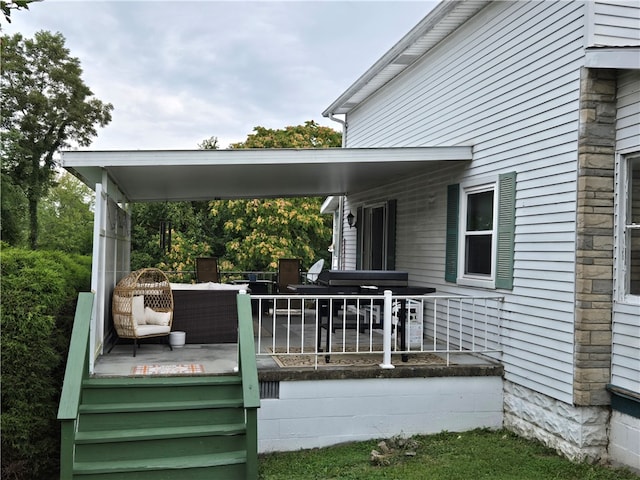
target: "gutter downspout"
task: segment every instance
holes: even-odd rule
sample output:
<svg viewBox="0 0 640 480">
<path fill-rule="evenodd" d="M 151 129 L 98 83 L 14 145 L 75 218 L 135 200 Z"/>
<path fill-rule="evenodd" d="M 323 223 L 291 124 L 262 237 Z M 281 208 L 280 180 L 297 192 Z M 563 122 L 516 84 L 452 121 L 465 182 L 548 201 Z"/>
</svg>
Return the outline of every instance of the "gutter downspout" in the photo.
<svg viewBox="0 0 640 480">
<path fill-rule="evenodd" d="M 348 124 L 346 120 L 347 119 L 343 120 L 339 118 L 335 117 L 333 113 L 328 113 L 328 114 L 324 116 L 328 118 L 331 120 L 341 124 L 343 128 L 341 129 L 343 130 L 342 135 L 342 148 L 346 148 L 347 132 Z"/>
<path fill-rule="evenodd" d="M 340 270 L 344 268 L 344 254 L 343 250 L 344 238 L 344 206 L 346 195 L 343 194 L 340 198 L 339 205 L 339 216 L 340 220 L 338 228 L 338 244 L 333 248 L 337 248 L 338 268 Z M 342 148 L 346 148 L 347 130 L 348 126 L 345 115 L 345 120 L 335 117 L 333 113 L 328 113 L 325 117 L 342 125 Z"/>
</svg>

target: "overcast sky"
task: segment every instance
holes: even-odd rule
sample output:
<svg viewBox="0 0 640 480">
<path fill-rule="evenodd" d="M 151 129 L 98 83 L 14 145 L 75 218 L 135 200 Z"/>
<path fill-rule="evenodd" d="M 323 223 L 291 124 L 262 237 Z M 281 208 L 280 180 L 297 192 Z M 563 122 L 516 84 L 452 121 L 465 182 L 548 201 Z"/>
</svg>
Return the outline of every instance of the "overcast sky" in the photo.
<svg viewBox="0 0 640 480">
<path fill-rule="evenodd" d="M 62 33 L 72 56 L 79 58 L 84 72 L 83 79 L 99 100 L 114 104 L 113 119 L 107 127 L 99 130 L 90 150 L 137 149 L 194 149 L 205 137 L 218 136 L 220 148 L 245 139 L 255 126 L 282 128 L 309 120 L 340 130 L 340 125 L 322 117 L 321 113 L 363 73 L 427 14 L 439 2 L 429 1 L 333 1 L 329 0 L 283 1 L 80 1 L 45 0 L 31 5 L 29 10 L 13 11 L 11 25 L 2 24 L 4 34 L 20 33 L 30 38 L 38 29 Z"/>
</svg>

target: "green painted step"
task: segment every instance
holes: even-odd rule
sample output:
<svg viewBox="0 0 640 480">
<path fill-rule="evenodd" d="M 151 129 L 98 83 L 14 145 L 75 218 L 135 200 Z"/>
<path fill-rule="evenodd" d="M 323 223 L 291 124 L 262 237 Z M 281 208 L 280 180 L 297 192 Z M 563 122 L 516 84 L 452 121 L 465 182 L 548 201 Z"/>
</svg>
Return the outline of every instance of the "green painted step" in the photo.
<svg viewBox="0 0 640 480">
<path fill-rule="evenodd" d="M 95 480 L 125 479 L 152 480 L 177 479 L 184 480 L 194 480 L 218 478 L 241 478 L 245 471 L 246 451 L 235 451 L 222 454 L 190 455 L 181 457 L 122 461 L 74 462 L 74 477 Z"/>
<path fill-rule="evenodd" d="M 200 375 L 196 376 L 173 376 L 169 377 L 161 376 L 135 377 L 94 377 L 83 380 L 83 387 L 100 388 L 108 388 L 128 386 L 148 386 L 148 387 L 161 386 L 209 385 L 236 384 L 241 384 L 241 378 L 237 375 L 223 375 L 209 376 Z"/>
<path fill-rule="evenodd" d="M 241 377 L 230 375 L 211 377 L 90 378 L 84 381 L 75 444 L 74 478 L 86 478 L 92 480 L 161 480 L 165 479 L 194 480 L 217 478 L 243 478 L 246 473 L 246 429 Z"/>
<path fill-rule="evenodd" d="M 174 377 L 168 380 L 164 378 L 160 379 L 148 378 L 106 379 L 92 379 L 83 383 L 81 403 L 86 405 L 90 404 L 113 403 L 149 403 L 161 398 L 165 401 L 178 400 L 186 398 L 193 400 L 205 400 L 212 397 L 212 392 L 215 391 L 215 397 L 221 399 L 237 398 L 242 396 L 242 387 L 240 379 L 236 377 L 212 377 L 208 380 L 192 377 L 186 379 L 179 377 Z"/>
<path fill-rule="evenodd" d="M 177 437 L 143 438 L 119 441 L 114 440 L 106 442 L 99 441 L 76 443 L 75 459 L 79 462 L 131 461 L 138 460 L 154 461 L 155 459 L 212 454 L 218 454 L 246 449 L 246 437 L 242 429 L 233 429 L 228 433 L 217 431 L 210 433 L 204 432 L 197 435 Z"/>
<path fill-rule="evenodd" d="M 79 408 L 80 413 L 108 413 L 131 412 L 158 411 L 169 411 L 195 409 L 210 408 L 242 407 L 244 402 L 240 399 L 221 400 L 213 399 L 207 399 L 205 400 L 190 400 L 168 401 L 162 401 L 143 403 L 136 402 L 132 403 L 113 403 L 91 404 L 82 404 Z"/>
<path fill-rule="evenodd" d="M 245 432 L 245 425 L 241 423 L 239 424 L 223 425 L 203 425 L 159 428 L 141 428 L 84 432 L 78 432 L 76 435 L 76 444 L 89 443 L 131 442 L 154 439 L 179 438 L 209 436 L 232 435 L 241 434 Z"/>
<path fill-rule="evenodd" d="M 177 411 L 173 410 L 167 411 L 143 411 L 107 413 L 93 413 L 85 411 L 79 418 L 78 427 L 79 432 L 123 429 L 136 428 L 148 428 L 182 426 L 213 425 L 220 425 L 238 423 L 244 423 L 245 418 L 244 409 L 240 408 L 235 404 L 231 407 L 215 408 L 209 405 L 207 408 L 189 409 Z"/>
</svg>

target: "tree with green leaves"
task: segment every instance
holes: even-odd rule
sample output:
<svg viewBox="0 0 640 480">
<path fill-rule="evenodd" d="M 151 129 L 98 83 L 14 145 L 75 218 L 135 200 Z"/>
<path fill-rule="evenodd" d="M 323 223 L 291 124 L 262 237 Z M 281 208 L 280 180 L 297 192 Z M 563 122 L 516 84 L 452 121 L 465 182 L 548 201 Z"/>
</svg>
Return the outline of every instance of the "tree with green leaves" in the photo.
<svg viewBox="0 0 640 480">
<path fill-rule="evenodd" d="M 78 59 L 70 56 L 63 35 L 41 31 L 36 33 L 34 39 L 26 39 L 20 34 L 2 37 L 2 69 L 0 79 L 0 128 L 2 173 L 8 176 L 12 184 L 22 190 L 27 201 L 29 222 L 29 246 L 36 249 L 38 238 L 38 204 L 47 193 L 53 182 L 57 165 L 56 154 L 60 149 L 74 145 L 89 146 L 96 135 L 96 126 L 104 127 L 110 122 L 113 106 L 94 97 L 92 92 L 81 78 L 82 70 Z"/>
<path fill-rule="evenodd" d="M 62 173 L 45 198 L 40 202 L 38 215 L 40 236 L 39 241 L 41 249 L 54 250 L 83 255 L 91 255 L 93 238 L 93 215 L 94 195 L 91 189 L 68 173 Z"/>
<path fill-rule="evenodd" d="M 249 134 L 245 141 L 232 144 L 229 147 L 235 149 L 248 148 L 323 148 L 340 147 L 342 137 L 341 133 L 330 128 L 317 124 L 314 120 L 305 121 L 304 125 L 288 126 L 283 129 L 271 129 L 259 126 L 254 127 L 254 133 Z"/>
<path fill-rule="evenodd" d="M 246 270 L 271 271 L 276 270 L 279 258 L 300 258 L 307 268 L 319 258 L 328 259 L 327 248 L 331 240 L 331 229 L 326 217 L 320 213 L 321 199 L 314 197 L 288 198 L 218 201 L 211 202 L 211 211 L 213 215 L 219 215 L 223 209 L 228 219 L 224 226 L 226 241 L 225 259 L 237 270 Z"/>
<path fill-rule="evenodd" d="M 157 266 L 165 270 L 176 271 L 189 271 L 195 268 L 194 259 L 198 256 L 216 256 L 224 251 L 224 244 L 221 237 L 222 227 L 218 225 L 220 219 L 210 216 L 208 202 L 204 201 L 183 202 L 134 203 L 131 209 L 132 237 L 131 270 L 152 266 Z M 160 227 L 164 222 L 171 231 L 171 241 L 165 241 L 164 251 L 161 247 L 161 234 Z"/>
<path fill-rule="evenodd" d="M 2 172 L 0 190 L 1 194 L 0 229 L 0 237 L 2 241 L 14 246 L 23 246 L 26 242 L 27 223 L 26 221 L 28 209 L 27 204 L 27 200 L 21 188 L 15 185 L 10 177 Z"/>
<path fill-rule="evenodd" d="M 29 10 L 29 4 L 32 3 L 41 1 L 43 0 L 13 0 L 9 1 L 0 1 L 0 9 L 1 9 L 6 21 L 11 24 L 11 12 L 14 10 L 25 9 Z"/>
</svg>

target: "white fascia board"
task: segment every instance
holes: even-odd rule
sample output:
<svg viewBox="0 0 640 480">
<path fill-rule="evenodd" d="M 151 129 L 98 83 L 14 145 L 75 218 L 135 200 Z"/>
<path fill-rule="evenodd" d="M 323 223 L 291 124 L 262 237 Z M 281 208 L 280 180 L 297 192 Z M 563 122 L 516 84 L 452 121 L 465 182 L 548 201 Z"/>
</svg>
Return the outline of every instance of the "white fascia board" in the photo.
<svg viewBox="0 0 640 480">
<path fill-rule="evenodd" d="M 453 147 L 410 147 L 364 148 L 300 149 L 247 149 L 213 150 L 160 151 L 152 150 L 114 151 L 67 151 L 62 153 L 62 166 L 68 169 L 92 167 L 96 168 L 119 167 L 225 165 L 239 166 L 244 165 L 328 164 L 337 163 L 365 163 L 388 162 L 391 157 L 396 161 L 425 161 L 472 160 L 472 146 L 455 146 Z"/>
<path fill-rule="evenodd" d="M 635 46 L 633 47 L 614 47 L 608 48 L 604 47 L 588 48 L 585 53 L 585 66 L 589 68 L 618 69 L 622 69 L 635 70 L 640 69 L 640 47 Z"/>
</svg>

